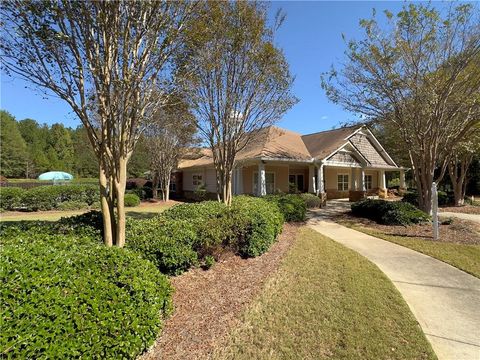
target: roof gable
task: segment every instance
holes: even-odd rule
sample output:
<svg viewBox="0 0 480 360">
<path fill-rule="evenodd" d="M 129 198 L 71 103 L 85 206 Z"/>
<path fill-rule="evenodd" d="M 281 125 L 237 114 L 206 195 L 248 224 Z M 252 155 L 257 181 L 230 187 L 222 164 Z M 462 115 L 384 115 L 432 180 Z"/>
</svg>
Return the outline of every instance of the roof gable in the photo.
<svg viewBox="0 0 480 360">
<path fill-rule="evenodd" d="M 373 166 L 384 167 L 396 167 L 396 165 L 390 157 L 385 152 L 382 148 L 377 148 L 380 144 L 372 139 L 373 135 L 367 130 L 366 132 L 360 131 L 357 132 L 349 138 L 349 141 L 356 150 L 367 160 L 369 164 Z"/>
<path fill-rule="evenodd" d="M 337 129 L 310 134 L 302 136 L 302 140 L 313 158 L 321 160 L 327 157 L 348 142 L 348 138 L 357 131 L 361 126 L 357 124 L 356 126 L 344 127 Z"/>
</svg>

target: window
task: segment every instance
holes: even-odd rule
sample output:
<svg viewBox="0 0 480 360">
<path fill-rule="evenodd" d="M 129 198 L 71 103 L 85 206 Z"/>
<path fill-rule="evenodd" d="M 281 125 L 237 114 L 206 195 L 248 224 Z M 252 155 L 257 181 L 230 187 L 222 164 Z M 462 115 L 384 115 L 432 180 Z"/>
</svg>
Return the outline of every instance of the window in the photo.
<svg viewBox="0 0 480 360">
<path fill-rule="evenodd" d="M 344 191 L 348 190 L 349 184 L 349 178 L 348 174 L 338 174 L 337 177 L 337 189 L 340 191 Z"/>
<path fill-rule="evenodd" d="M 172 192 L 176 192 L 176 184 L 175 182 L 171 182 L 169 187 L 170 191 L 170 192 L 174 193 Z"/>
<path fill-rule="evenodd" d="M 193 177 L 193 185 L 195 186 L 199 186 L 203 185 L 203 175 L 199 174 L 194 174 Z"/>
<path fill-rule="evenodd" d="M 365 189 L 367 190 L 371 190 L 372 188 L 372 175 L 365 175 Z"/>
<path fill-rule="evenodd" d="M 275 189 L 275 173 L 273 172 L 267 172 L 265 173 L 266 187 L 266 194 L 270 194 L 274 193 Z M 254 194 L 258 194 L 258 172 L 254 172 L 253 177 L 253 192 Z"/>
</svg>

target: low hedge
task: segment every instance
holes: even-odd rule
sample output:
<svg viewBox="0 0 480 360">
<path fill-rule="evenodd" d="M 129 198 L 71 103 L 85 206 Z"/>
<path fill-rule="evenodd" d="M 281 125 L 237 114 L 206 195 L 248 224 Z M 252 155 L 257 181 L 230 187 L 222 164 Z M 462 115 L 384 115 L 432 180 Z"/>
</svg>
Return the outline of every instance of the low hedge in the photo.
<svg viewBox="0 0 480 360">
<path fill-rule="evenodd" d="M 284 217 L 285 221 L 290 222 L 300 222 L 306 220 L 306 208 L 307 210 L 306 202 L 302 196 L 298 194 L 281 194 L 277 195 L 270 195 L 263 197 L 268 201 L 275 203 L 277 205 Z"/>
<path fill-rule="evenodd" d="M 178 274 L 198 264 L 198 256 L 195 250 L 195 244 L 197 241 L 197 234 L 194 227 L 189 221 L 185 220 L 166 221 L 158 217 L 150 219 L 144 219 L 140 220 L 128 219 L 126 229 L 126 247 L 140 253 L 145 258 L 154 263 L 161 272 L 172 275 Z"/>
<path fill-rule="evenodd" d="M 131 193 L 129 194 L 125 194 L 124 199 L 124 205 L 127 207 L 134 207 L 140 205 L 141 199 L 140 201 L 140 197 L 135 194 Z"/>
<path fill-rule="evenodd" d="M 403 202 L 396 202 L 381 200 L 374 200 L 368 199 L 359 202 L 353 203 L 351 207 L 353 215 L 370 219 L 377 222 L 377 223 L 389 225 L 407 225 L 427 222 L 430 221 L 430 216 L 409 203 Z"/>
<path fill-rule="evenodd" d="M 0 187 L 0 205 L 2 209 L 6 210 L 41 211 L 46 210 L 61 209 L 60 204 L 66 202 L 91 205 L 99 199 L 99 189 L 98 185 L 90 184 L 67 184 L 65 185 L 54 185 L 40 186 L 28 189 L 5 187 Z"/>
<path fill-rule="evenodd" d="M 258 256 L 267 251 L 280 233 L 282 229 L 284 218 L 276 203 L 263 199 L 244 196 L 238 196 L 233 199 L 231 213 L 234 232 L 234 236 L 230 244 L 241 256 L 248 257 L 253 257 Z"/>
<path fill-rule="evenodd" d="M 0 346 L 4 358 L 78 358 L 105 359 L 134 358 L 150 346 L 158 335 L 164 316 L 172 310 L 171 289 L 168 279 L 150 262 L 143 259 L 136 253 L 125 249 L 109 248 L 94 243 L 90 237 L 39 234 L 31 231 L 18 235 L 14 240 L 2 238 L 3 245 L 0 267 L 2 307 L 0 311 L 2 320 L 2 335 L 0 339 Z"/>
<path fill-rule="evenodd" d="M 307 209 L 309 209 L 320 208 L 322 204 L 321 205 L 321 200 L 319 197 L 319 196 L 309 193 L 304 193 L 300 195 L 304 201 L 306 205 Z"/>
<path fill-rule="evenodd" d="M 443 191 L 439 191 L 437 192 L 438 196 L 438 205 L 440 206 L 444 206 L 455 203 L 454 202 L 454 197 L 453 193 L 447 193 Z M 405 193 L 402 199 L 403 202 L 409 203 L 417 207 L 419 206 L 418 199 L 418 192 L 414 191 L 410 191 L 406 193 Z"/>
</svg>

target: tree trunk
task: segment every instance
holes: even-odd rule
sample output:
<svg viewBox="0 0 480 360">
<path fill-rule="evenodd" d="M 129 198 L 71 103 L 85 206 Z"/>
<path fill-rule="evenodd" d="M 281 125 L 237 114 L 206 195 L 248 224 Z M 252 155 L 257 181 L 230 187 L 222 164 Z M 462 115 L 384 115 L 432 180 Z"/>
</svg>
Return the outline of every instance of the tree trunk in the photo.
<svg viewBox="0 0 480 360">
<path fill-rule="evenodd" d="M 449 163 L 448 167 L 450 179 L 452 183 L 454 194 L 454 206 L 463 206 L 466 193 L 467 173 L 469 167 L 473 159 L 473 153 L 471 154 L 466 154 L 460 157 L 458 156 L 454 156 Z"/>
<path fill-rule="evenodd" d="M 167 179 L 166 177 L 164 192 L 164 201 L 169 201 L 170 189 L 170 177 L 168 177 Z"/>
<path fill-rule="evenodd" d="M 100 198 L 102 214 L 103 222 L 103 226 L 104 242 L 106 246 L 111 247 L 114 243 L 113 231 L 114 227 L 112 225 L 114 221 L 114 214 L 112 210 L 111 201 L 112 198 L 111 193 L 113 190 L 109 183 L 104 169 L 100 161 L 99 172 Z"/>
<path fill-rule="evenodd" d="M 127 158 L 120 158 L 118 165 L 118 179 L 116 179 L 115 189 L 116 193 L 116 208 L 117 212 L 116 227 L 116 245 L 119 247 L 124 247 L 125 243 L 125 229 L 126 219 L 124 201 L 127 173 Z"/>
<path fill-rule="evenodd" d="M 155 170 L 152 180 L 152 197 L 155 199 L 159 198 L 158 197 L 159 177 L 159 176 L 157 172 Z"/>
</svg>

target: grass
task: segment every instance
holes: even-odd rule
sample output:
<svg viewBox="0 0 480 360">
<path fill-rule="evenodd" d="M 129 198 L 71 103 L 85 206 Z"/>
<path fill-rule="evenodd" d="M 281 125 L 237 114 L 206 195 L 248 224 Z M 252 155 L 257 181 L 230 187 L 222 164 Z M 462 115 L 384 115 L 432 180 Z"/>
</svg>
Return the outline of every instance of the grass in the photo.
<svg viewBox="0 0 480 360">
<path fill-rule="evenodd" d="M 445 242 L 438 242 L 431 240 L 426 240 L 418 238 L 393 235 L 383 233 L 383 232 L 355 224 L 344 224 L 354 229 L 379 238 L 389 241 L 425 254 L 449 264 L 474 276 L 480 278 L 480 245 L 474 245 L 460 244 Z"/>
<path fill-rule="evenodd" d="M 0 222 L 7 221 L 38 220 L 41 221 L 57 221 L 62 217 L 66 217 L 81 214 L 90 210 L 71 210 L 67 211 L 50 211 L 28 212 L 20 212 L 0 214 Z M 126 208 L 126 215 L 135 218 L 147 218 L 152 217 L 168 208 L 174 204 L 174 201 L 169 203 L 144 203 L 139 206 Z"/>
<path fill-rule="evenodd" d="M 241 325 L 233 331 L 224 347 L 216 352 L 214 358 L 221 359 L 408 359 L 436 359 L 435 355 L 407 305 L 393 285 L 377 267 L 356 253 L 306 227 L 301 232 L 278 272 L 267 284 L 264 290 L 247 310 Z"/>
</svg>

